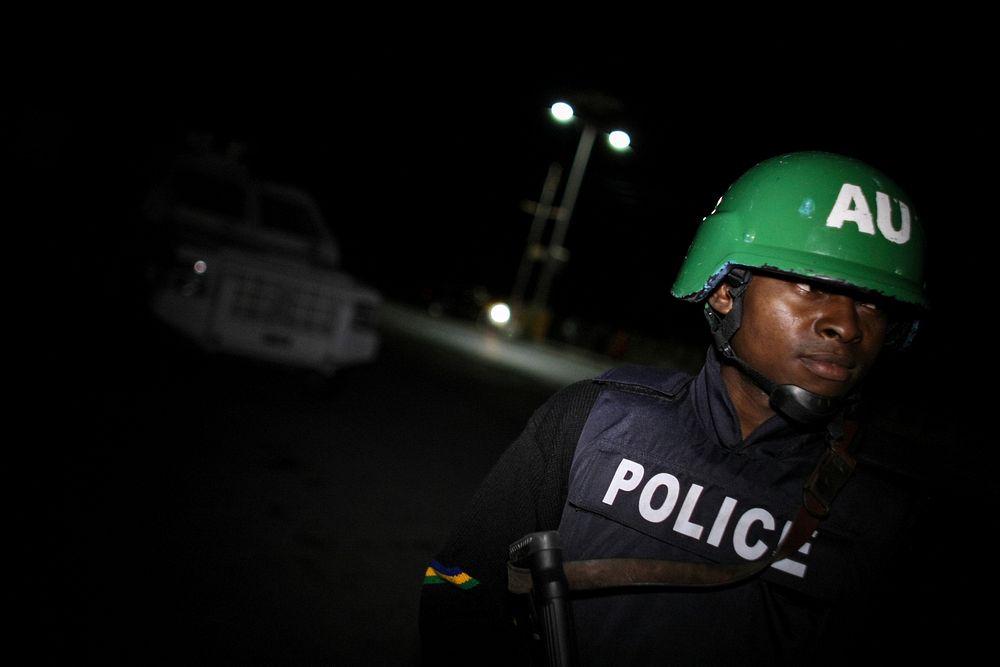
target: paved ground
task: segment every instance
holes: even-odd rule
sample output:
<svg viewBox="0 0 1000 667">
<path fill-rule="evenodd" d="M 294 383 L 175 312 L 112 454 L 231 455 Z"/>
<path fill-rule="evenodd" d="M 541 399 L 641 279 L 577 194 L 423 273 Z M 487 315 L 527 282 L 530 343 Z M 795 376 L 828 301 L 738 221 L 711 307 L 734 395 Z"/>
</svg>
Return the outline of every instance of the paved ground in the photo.
<svg viewBox="0 0 1000 667">
<path fill-rule="evenodd" d="M 43 457 L 56 475 L 45 480 L 47 519 L 33 526 L 30 555 L 42 567 L 34 584 L 35 622 L 45 630 L 35 649 L 46 655 L 65 652 L 81 663 L 126 664 L 409 665 L 415 661 L 417 604 L 423 569 L 480 479 L 544 398 L 561 384 L 596 373 L 604 366 L 598 357 L 520 344 L 471 328 L 423 319 L 401 309 L 388 316 L 381 359 L 328 383 L 304 374 L 196 354 L 156 330 L 136 332 L 131 345 L 84 393 L 58 397 L 79 408 L 78 419 Z"/>
</svg>

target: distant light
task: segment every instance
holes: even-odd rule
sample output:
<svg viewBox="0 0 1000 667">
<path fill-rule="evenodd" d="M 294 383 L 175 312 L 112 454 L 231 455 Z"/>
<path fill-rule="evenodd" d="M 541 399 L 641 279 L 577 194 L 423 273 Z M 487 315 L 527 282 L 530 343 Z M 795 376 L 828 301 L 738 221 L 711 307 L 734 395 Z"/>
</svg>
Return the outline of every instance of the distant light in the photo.
<svg viewBox="0 0 1000 667">
<path fill-rule="evenodd" d="M 499 302 L 493 304 L 488 311 L 489 318 L 492 323 L 501 326 L 506 324 L 510 321 L 511 315 L 510 307 L 505 303 Z"/>
<path fill-rule="evenodd" d="M 200 275 L 205 273 L 207 270 L 207 263 L 203 260 L 196 260 L 193 265 L 193 269 L 195 273 Z"/>
<path fill-rule="evenodd" d="M 555 119 L 561 122 L 566 122 L 572 119 L 574 115 L 574 108 L 567 103 L 563 102 L 555 102 L 550 109 L 550 112 Z"/>
<path fill-rule="evenodd" d="M 630 136 L 626 132 L 619 130 L 615 130 L 610 133 L 608 137 L 609 144 L 614 148 L 618 150 L 623 150 L 629 146 L 631 142 Z"/>
</svg>

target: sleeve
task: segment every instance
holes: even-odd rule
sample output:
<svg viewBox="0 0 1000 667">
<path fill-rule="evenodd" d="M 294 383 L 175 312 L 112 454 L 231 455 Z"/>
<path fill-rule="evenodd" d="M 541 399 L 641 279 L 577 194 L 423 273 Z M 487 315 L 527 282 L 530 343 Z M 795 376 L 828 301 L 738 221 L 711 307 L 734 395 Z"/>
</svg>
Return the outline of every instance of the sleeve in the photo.
<svg viewBox="0 0 1000 667">
<path fill-rule="evenodd" d="M 509 545 L 527 533 L 558 528 L 566 495 L 569 469 L 576 443 L 599 388 L 586 380 L 569 386 L 558 392 L 536 411 L 522 432 L 498 460 L 469 502 L 447 542 L 427 566 L 421 595 L 419 623 L 422 665 L 480 664 L 528 664 L 527 649 L 513 620 L 517 602 L 507 590 L 507 554 Z"/>
</svg>

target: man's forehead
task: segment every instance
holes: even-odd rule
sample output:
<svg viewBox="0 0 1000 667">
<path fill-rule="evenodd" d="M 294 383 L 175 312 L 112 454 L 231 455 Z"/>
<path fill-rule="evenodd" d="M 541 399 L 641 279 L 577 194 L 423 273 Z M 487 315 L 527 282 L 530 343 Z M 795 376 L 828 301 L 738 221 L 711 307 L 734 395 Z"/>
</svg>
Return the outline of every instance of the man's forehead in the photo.
<svg viewBox="0 0 1000 667">
<path fill-rule="evenodd" d="M 754 269 L 750 271 L 754 275 L 760 275 L 794 284 L 800 283 L 807 284 L 816 289 L 831 293 L 840 294 L 862 301 L 871 301 L 886 302 L 891 301 L 887 297 L 845 282 L 821 276 L 807 276 L 763 269 Z"/>
</svg>

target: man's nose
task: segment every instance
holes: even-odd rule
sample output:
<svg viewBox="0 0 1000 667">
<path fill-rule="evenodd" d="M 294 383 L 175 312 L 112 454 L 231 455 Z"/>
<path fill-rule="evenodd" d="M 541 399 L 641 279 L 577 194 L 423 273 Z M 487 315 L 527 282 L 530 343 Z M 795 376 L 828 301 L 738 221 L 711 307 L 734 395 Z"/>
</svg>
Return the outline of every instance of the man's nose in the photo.
<svg viewBox="0 0 1000 667">
<path fill-rule="evenodd" d="M 859 341 L 862 336 L 862 329 L 858 312 L 858 304 L 854 298 L 844 295 L 833 294 L 823 301 L 821 312 L 815 322 L 815 329 L 819 335 L 828 338 L 836 338 L 845 343 Z"/>
</svg>

